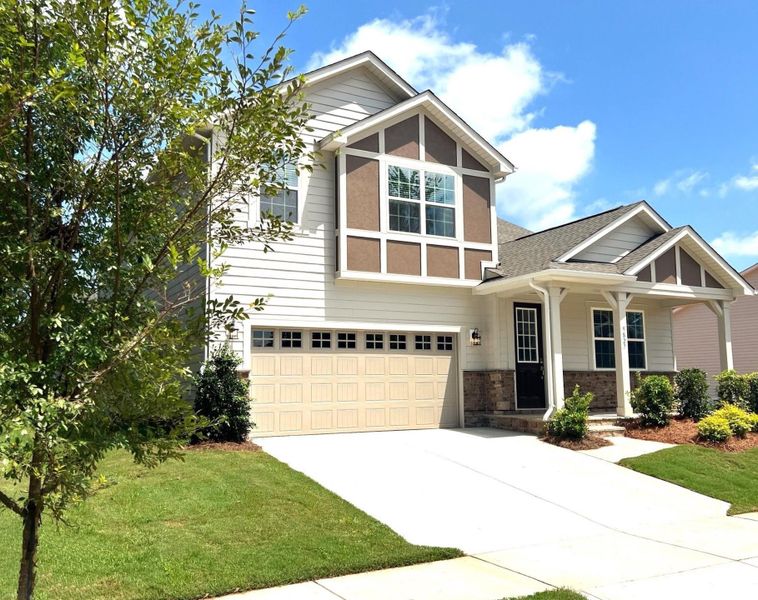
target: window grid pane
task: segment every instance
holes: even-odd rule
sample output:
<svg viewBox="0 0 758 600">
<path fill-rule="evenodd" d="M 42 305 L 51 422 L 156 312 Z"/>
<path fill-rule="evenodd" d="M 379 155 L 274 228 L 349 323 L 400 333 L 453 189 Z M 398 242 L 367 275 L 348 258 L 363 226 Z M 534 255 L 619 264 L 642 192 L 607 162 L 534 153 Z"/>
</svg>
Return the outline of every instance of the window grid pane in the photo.
<svg viewBox="0 0 758 600">
<path fill-rule="evenodd" d="M 602 340 L 595 340 L 595 364 L 597 369 L 611 369 L 615 368 L 615 352 L 614 341 L 612 340 L 600 339 Z"/>
<path fill-rule="evenodd" d="M 416 350 L 431 350 L 431 336 L 427 335 L 415 335 L 415 346 Z"/>
<path fill-rule="evenodd" d="M 645 355 L 644 342 L 640 341 L 628 341 L 628 347 L 630 368 L 644 370 L 646 367 Z"/>
<path fill-rule="evenodd" d="M 643 313 L 639 312 L 627 312 L 627 321 L 628 339 L 644 340 L 644 336 Z"/>
<path fill-rule="evenodd" d="M 451 237 L 455 237 L 455 218 L 454 209 L 445 207 L 435 206 L 426 206 L 426 234 L 433 235 Z"/>
<path fill-rule="evenodd" d="M 263 217 L 273 215 L 281 220 L 297 222 L 298 212 L 298 194 L 297 190 L 286 189 L 281 191 L 274 196 L 262 195 L 260 201 L 260 210 Z"/>
<path fill-rule="evenodd" d="M 442 351 L 453 351 L 453 340 L 452 336 L 437 336 L 437 350 Z"/>
<path fill-rule="evenodd" d="M 612 311 L 602 310 L 593 310 L 594 328 L 594 336 L 597 338 L 608 338 L 613 339 L 614 335 L 613 319 L 613 315 Z"/>
<path fill-rule="evenodd" d="M 420 172 L 417 170 L 390 165 L 388 168 L 388 188 L 389 196 L 396 198 L 415 200 L 420 200 Z"/>
<path fill-rule="evenodd" d="M 378 350 L 383 349 L 384 345 L 384 338 L 383 334 L 371 333 L 366 333 L 366 348 Z"/>
<path fill-rule="evenodd" d="M 420 205 L 415 203 L 396 200 L 390 200 L 389 205 L 390 230 L 395 231 L 414 233 L 420 233 Z"/>
<path fill-rule="evenodd" d="M 403 334 L 390 334 L 390 349 L 395 350 L 406 350 L 406 336 Z"/>
<path fill-rule="evenodd" d="M 302 348 L 302 332 L 296 331 L 282 331 L 281 336 L 281 344 L 283 348 Z"/>
<path fill-rule="evenodd" d="M 425 201 L 450 205 L 455 204 L 454 177 L 450 175 L 446 175 L 434 173 L 425 173 Z"/>
<path fill-rule="evenodd" d="M 517 354 L 517 358 L 520 363 L 535 363 L 539 362 L 539 353 L 537 329 L 537 314 L 536 309 L 516 307 Z"/>
<path fill-rule="evenodd" d="M 252 330 L 252 347 L 257 348 L 270 347 L 274 347 L 274 332 L 270 330 Z"/>
<path fill-rule="evenodd" d="M 331 332 L 313 332 L 311 335 L 311 344 L 312 348 L 320 348 L 325 349 L 331 347 Z"/>
<path fill-rule="evenodd" d="M 337 347 L 341 349 L 356 349 L 356 333 L 337 333 Z"/>
</svg>

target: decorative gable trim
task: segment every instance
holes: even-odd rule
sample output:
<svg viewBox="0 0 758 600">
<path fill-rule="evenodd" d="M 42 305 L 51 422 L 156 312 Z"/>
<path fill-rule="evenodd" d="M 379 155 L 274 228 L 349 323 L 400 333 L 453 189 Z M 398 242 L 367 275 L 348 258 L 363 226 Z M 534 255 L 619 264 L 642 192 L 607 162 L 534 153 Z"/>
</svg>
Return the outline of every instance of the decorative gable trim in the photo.
<svg viewBox="0 0 758 600">
<path fill-rule="evenodd" d="M 579 244 L 554 260 L 558 262 L 566 262 L 591 246 L 600 240 L 623 224 L 640 215 L 644 215 L 648 217 L 661 229 L 661 234 L 669 231 L 672 227 L 649 205 L 643 201 L 635 208 L 623 214 L 618 218 L 584 240 Z"/>
</svg>

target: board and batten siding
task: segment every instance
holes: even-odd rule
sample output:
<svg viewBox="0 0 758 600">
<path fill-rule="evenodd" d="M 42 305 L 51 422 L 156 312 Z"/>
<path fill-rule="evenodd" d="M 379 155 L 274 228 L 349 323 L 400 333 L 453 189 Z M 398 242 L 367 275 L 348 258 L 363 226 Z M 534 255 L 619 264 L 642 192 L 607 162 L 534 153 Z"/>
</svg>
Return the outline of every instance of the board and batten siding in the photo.
<svg viewBox="0 0 758 600">
<path fill-rule="evenodd" d="M 602 262 L 614 262 L 650 239 L 656 232 L 640 218 L 636 217 L 629 220 L 611 231 L 596 242 L 575 256 L 575 260 Z"/>
<path fill-rule="evenodd" d="M 468 338 L 468 330 L 477 327 L 483 330 L 486 299 L 473 296 L 469 288 L 436 288 L 422 285 L 364 282 L 336 281 L 335 195 L 334 152 L 322 152 L 320 164 L 315 166 L 312 173 L 302 171 L 299 178 L 300 223 L 295 228 L 293 241 L 272 244 L 273 252 L 264 253 L 259 245 L 230 246 L 221 259 L 229 268 L 220 285 L 213 285 L 212 296 L 222 299 L 230 294 L 242 302 L 250 302 L 258 297 L 269 297 L 265 310 L 253 314 L 246 327 L 289 326 L 301 328 L 358 329 L 359 324 L 368 330 L 385 330 L 391 328 L 412 332 L 416 328 L 462 332 L 461 338 Z M 392 97 L 366 72 L 359 70 L 306 89 L 306 101 L 310 103 L 313 116 L 309 123 L 313 131 L 306 135 L 308 142 L 314 142 L 354 122 L 395 104 L 399 100 Z M 466 343 L 460 356 L 461 368 L 488 368 L 488 341 L 486 337 L 481 347 L 470 347 Z M 246 337 L 234 343 L 235 350 L 251 341 Z M 258 210 L 257 202 L 251 202 L 249 209 L 254 217 Z"/>
<path fill-rule="evenodd" d="M 675 352 L 678 368 L 698 368 L 704 370 L 711 378 L 721 371 L 717 318 L 709 308 L 701 303 L 677 309 L 673 315 Z M 741 373 L 758 372 L 758 296 L 743 296 L 732 302 L 731 311 L 733 355 L 735 370 Z M 742 273 L 746 280 L 754 287 L 758 286 L 758 267 Z M 715 396 L 715 390 L 712 385 L 711 393 Z"/>
</svg>

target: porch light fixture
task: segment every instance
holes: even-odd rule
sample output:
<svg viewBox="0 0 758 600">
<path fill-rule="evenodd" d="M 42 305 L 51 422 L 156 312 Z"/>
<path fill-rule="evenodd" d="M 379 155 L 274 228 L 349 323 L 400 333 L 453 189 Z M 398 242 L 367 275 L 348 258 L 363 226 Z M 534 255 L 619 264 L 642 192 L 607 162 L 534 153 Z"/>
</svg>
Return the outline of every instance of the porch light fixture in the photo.
<svg viewBox="0 0 758 600">
<path fill-rule="evenodd" d="M 235 327 L 234 327 L 228 331 L 228 339 L 231 340 L 238 340 L 239 338 L 239 330 Z"/>
<path fill-rule="evenodd" d="M 478 328 L 473 328 L 475 329 L 470 330 L 470 344 L 473 346 L 481 346 L 481 335 Z"/>
</svg>

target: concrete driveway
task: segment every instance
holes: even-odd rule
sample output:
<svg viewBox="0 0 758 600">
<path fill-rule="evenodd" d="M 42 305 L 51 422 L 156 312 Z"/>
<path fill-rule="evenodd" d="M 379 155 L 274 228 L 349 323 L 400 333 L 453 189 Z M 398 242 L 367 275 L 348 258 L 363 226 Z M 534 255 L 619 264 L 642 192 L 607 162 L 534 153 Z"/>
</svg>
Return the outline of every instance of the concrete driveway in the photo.
<svg viewBox="0 0 758 600">
<path fill-rule="evenodd" d="M 256 440 L 265 450 L 391 527 L 412 543 L 456 547 L 482 561 L 551 585 L 572 587 L 602 599 L 673 597 L 655 589 L 693 598 L 731 597 L 728 591 L 741 592 L 758 588 L 758 520 L 726 517 L 727 504 L 629 470 L 596 457 L 551 446 L 530 436 L 493 429 L 411 431 L 272 438 Z"/>
</svg>

